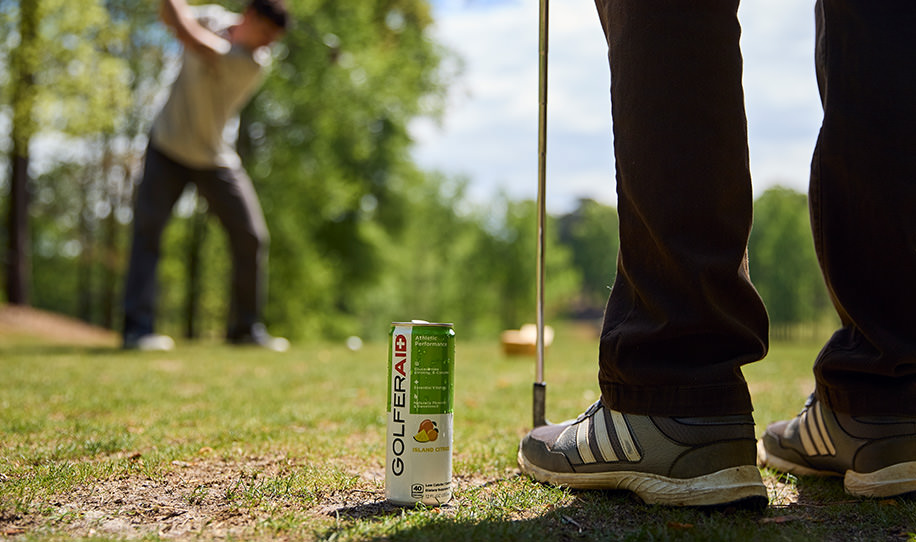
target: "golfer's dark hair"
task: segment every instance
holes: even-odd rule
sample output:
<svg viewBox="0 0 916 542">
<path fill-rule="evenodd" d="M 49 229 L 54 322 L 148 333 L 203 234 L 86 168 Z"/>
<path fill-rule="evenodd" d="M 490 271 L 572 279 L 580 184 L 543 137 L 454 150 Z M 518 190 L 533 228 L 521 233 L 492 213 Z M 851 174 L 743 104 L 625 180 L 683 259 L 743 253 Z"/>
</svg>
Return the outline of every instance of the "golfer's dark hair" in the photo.
<svg viewBox="0 0 916 542">
<path fill-rule="evenodd" d="M 262 17 L 270 21 L 280 28 L 286 30 L 289 25 L 289 14 L 286 5 L 285 0 L 250 0 L 248 7 Z"/>
</svg>

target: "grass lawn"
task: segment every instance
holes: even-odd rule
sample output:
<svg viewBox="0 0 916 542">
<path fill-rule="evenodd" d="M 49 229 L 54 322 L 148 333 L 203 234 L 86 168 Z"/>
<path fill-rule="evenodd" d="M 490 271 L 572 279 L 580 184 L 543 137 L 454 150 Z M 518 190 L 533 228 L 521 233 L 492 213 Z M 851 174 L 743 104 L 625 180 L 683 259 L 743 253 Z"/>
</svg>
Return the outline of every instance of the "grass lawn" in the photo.
<svg viewBox="0 0 916 542">
<path fill-rule="evenodd" d="M 515 461 L 518 442 L 531 426 L 532 358 L 505 358 L 496 340 L 465 342 L 457 329 L 453 501 L 444 507 L 398 508 L 384 501 L 386 344 L 369 343 L 354 353 L 341 344 L 297 344 L 285 355 L 212 343 L 185 343 L 169 354 L 123 352 L 113 346 L 86 346 L 0 332 L 0 538 L 14 540 L 90 539 L 381 540 L 916 540 L 916 499 L 857 500 L 844 494 L 841 479 L 794 478 L 764 470 L 772 504 L 765 511 L 676 509 L 642 506 L 626 493 L 566 490 L 544 486 L 519 475 Z M 547 356 L 547 415 L 554 422 L 575 416 L 598 397 L 595 380 L 597 340 L 593 329 L 561 325 Z M 813 385 L 809 366 L 820 344 L 774 343 L 768 358 L 745 371 L 757 406 L 758 433 L 768 421 L 795 416 Z"/>
</svg>

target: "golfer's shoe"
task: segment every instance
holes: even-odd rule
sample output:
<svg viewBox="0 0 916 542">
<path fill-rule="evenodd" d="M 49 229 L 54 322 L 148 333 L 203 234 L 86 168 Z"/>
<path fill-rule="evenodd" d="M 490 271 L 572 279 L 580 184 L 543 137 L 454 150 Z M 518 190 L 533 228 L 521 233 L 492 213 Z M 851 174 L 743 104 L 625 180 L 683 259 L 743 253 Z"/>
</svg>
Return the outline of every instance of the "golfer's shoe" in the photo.
<svg viewBox="0 0 916 542">
<path fill-rule="evenodd" d="M 863 497 L 889 497 L 916 491 L 916 417 L 858 417 L 832 411 L 811 395 L 799 415 L 791 420 L 770 424 L 758 444 L 758 460 L 760 465 L 798 475 L 843 476 L 845 489 L 851 495 Z"/>
<path fill-rule="evenodd" d="M 231 334 L 226 337 L 229 343 L 236 345 L 247 345 L 256 346 L 277 352 L 285 352 L 289 350 L 290 344 L 286 338 L 273 336 L 269 334 L 263 324 L 258 323 L 251 326 L 251 328 L 243 332 Z"/>
<path fill-rule="evenodd" d="M 123 337 L 123 348 L 127 350 L 152 351 L 170 351 L 174 349 L 175 345 L 174 341 L 170 336 L 151 333 L 138 335 L 128 334 Z"/>
<path fill-rule="evenodd" d="M 539 481 L 573 488 L 627 490 L 634 493 L 646 503 L 676 506 L 711 506 L 740 502 L 753 506 L 764 506 L 768 503 L 767 493 L 754 459 L 754 423 L 751 415 L 683 418 L 625 414 L 608 408 L 599 400 L 576 420 L 533 429 L 520 443 L 518 459 L 521 470 Z"/>
</svg>

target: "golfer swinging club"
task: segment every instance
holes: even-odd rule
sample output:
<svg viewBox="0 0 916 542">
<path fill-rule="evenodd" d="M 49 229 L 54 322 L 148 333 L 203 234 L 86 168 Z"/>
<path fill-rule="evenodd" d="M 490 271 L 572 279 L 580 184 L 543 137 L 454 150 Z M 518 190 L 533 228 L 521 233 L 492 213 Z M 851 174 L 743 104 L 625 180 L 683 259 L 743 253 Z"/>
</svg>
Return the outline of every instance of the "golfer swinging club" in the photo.
<svg viewBox="0 0 916 542">
<path fill-rule="evenodd" d="M 151 350 L 171 350 L 175 342 L 168 336 L 154 333 L 154 311 L 156 292 L 156 272 L 160 251 L 161 235 L 173 207 L 187 184 L 193 183 L 227 231 L 232 259 L 231 296 L 226 340 L 234 344 L 251 344 L 277 351 L 287 350 L 288 340 L 269 335 L 260 319 L 266 290 L 266 263 L 269 238 L 265 220 L 251 181 L 243 168 L 234 146 L 238 114 L 257 89 L 268 55 L 265 48 L 281 36 L 289 23 L 284 0 L 251 0 L 241 16 L 217 6 L 188 6 L 185 0 L 162 0 L 160 16 L 184 46 L 182 66 L 165 105 L 153 122 L 142 179 L 138 188 L 134 217 L 133 240 L 125 290 L 123 343 L 124 349 Z"/>
</svg>

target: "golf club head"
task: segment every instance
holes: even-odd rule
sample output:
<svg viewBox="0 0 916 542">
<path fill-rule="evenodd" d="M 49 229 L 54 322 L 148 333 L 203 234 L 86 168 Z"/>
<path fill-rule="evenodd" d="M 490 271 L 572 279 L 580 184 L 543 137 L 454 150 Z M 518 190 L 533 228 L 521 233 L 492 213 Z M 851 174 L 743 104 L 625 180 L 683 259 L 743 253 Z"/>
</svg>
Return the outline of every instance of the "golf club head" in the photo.
<svg viewBox="0 0 916 542">
<path fill-rule="evenodd" d="M 533 386 L 533 427 L 537 427 L 549 424 L 548 423 L 545 418 L 545 399 L 546 383 L 542 382 L 535 382 Z"/>
</svg>

